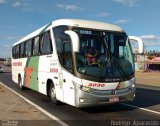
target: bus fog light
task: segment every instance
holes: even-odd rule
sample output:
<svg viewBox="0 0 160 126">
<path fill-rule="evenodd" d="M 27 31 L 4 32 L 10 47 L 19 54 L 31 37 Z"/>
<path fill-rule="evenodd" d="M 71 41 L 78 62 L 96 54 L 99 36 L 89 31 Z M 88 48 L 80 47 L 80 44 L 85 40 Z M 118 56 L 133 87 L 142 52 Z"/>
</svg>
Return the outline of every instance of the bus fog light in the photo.
<svg viewBox="0 0 160 126">
<path fill-rule="evenodd" d="M 133 84 L 132 87 L 133 89 L 135 86 L 135 84 Z"/>
<path fill-rule="evenodd" d="M 85 101 L 85 99 L 81 98 L 78 100 L 82 103 L 86 102 Z"/>
</svg>

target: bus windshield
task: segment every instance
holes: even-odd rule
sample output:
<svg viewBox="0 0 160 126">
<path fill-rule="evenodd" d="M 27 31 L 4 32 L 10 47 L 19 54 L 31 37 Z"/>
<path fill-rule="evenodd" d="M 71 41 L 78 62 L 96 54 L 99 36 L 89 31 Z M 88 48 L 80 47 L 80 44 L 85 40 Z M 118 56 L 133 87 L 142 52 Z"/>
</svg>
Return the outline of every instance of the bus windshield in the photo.
<svg viewBox="0 0 160 126">
<path fill-rule="evenodd" d="M 98 78 L 98 79 L 103 78 L 107 80 L 112 79 L 118 79 L 117 82 L 120 78 L 124 78 L 134 73 L 134 64 L 133 57 L 129 40 L 127 35 L 123 32 L 110 32 L 94 30 L 83 30 L 79 29 L 77 30 L 73 30 L 78 34 L 79 38 L 80 42 L 79 41 L 80 50 L 76 55 L 76 64 L 77 64 L 76 68 L 79 73 Z"/>
</svg>

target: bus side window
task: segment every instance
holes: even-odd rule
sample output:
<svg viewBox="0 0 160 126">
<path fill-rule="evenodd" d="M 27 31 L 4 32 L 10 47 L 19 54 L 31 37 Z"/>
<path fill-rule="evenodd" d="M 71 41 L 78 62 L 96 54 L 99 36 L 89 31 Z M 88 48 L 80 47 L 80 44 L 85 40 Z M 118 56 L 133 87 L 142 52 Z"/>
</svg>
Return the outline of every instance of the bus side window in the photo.
<svg viewBox="0 0 160 126">
<path fill-rule="evenodd" d="M 15 54 L 15 58 L 19 58 L 19 45 L 16 46 Z"/>
<path fill-rule="evenodd" d="M 64 65 L 64 61 L 62 60 L 64 60 L 63 55 L 63 50 L 65 45 L 64 44 L 64 39 L 63 39 L 66 34 L 63 32 L 69 28 L 66 26 L 56 26 L 58 27 L 54 27 L 53 30 L 54 35 L 56 44 L 56 47 L 58 55 L 59 61 L 62 66 Z"/>
<path fill-rule="evenodd" d="M 37 38 L 34 38 L 33 45 L 33 56 L 38 56 L 39 54 L 39 37 L 35 37 Z"/>
<path fill-rule="evenodd" d="M 53 50 L 52 51 L 52 46 L 51 39 L 49 33 L 50 32 L 47 32 L 43 34 L 41 40 L 41 54 L 43 55 L 47 54 L 51 54 Z"/>
<path fill-rule="evenodd" d="M 21 58 L 24 57 L 24 43 L 21 43 L 20 50 L 20 56 Z"/>
<path fill-rule="evenodd" d="M 15 45 L 12 49 L 12 57 L 15 59 L 16 58 L 15 53 L 15 48 L 16 50 Z"/>
<path fill-rule="evenodd" d="M 31 56 L 32 55 L 31 51 L 32 53 L 31 49 L 32 51 L 32 40 L 28 40 L 25 45 L 25 56 Z"/>
</svg>

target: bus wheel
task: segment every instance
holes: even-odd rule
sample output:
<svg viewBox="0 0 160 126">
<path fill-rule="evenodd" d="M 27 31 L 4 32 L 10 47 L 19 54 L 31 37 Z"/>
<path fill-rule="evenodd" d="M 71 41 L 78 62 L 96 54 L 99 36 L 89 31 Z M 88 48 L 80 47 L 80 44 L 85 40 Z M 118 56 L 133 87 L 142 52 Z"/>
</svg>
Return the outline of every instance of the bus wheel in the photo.
<svg viewBox="0 0 160 126">
<path fill-rule="evenodd" d="M 56 97 L 56 93 L 55 88 L 53 84 L 51 84 L 50 89 L 50 95 L 51 103 L 58 105 L 59 102 Z"/>
<path fill-rule="evenodd" d="M 22 85 L 22 81 L 20 75 L 18 78 L 18 84 L 21 90 L 24 90 L 24 86 Z"/>
</svg>

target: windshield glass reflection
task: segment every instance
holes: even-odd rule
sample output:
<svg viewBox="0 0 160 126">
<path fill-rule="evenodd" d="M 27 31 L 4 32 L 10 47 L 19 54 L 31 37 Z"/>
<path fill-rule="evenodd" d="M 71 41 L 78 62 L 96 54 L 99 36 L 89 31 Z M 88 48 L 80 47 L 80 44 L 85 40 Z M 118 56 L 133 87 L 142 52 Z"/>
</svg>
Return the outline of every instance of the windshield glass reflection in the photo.
<svg viewBox="0 0 160 126">
<path fill-rule="evenodd" d="M 122 78 L 133 73 L 134 71 L 133 55 L 132 54 L 129 41 L 127 35 L 124 33 L 108 32 L 89 30 L 75 30 L 79 36 L 80 40 L 80 51 L 76 54 L 77 70 L 78 72 L 86 75 L 93 76 L 100 78 Z"/>
</svg>

